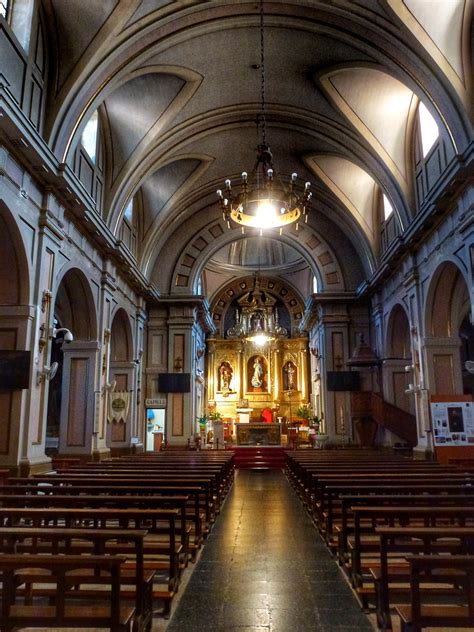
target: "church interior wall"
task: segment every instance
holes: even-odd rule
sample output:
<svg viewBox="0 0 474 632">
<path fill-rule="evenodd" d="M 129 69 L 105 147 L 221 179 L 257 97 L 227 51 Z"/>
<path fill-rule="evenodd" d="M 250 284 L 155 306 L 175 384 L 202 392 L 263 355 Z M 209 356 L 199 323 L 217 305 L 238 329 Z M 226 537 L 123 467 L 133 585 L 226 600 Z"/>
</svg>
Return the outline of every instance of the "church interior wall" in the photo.
<svg viewBox="0 0 474 632">
<path fill-rule="evenodd" d="M 236 231 L 229 231 L 210 195 L 219 169 L 210 149 L 217 150 L 228 121 L 220 111 L 211 121 L 193 121 L 186 133 L 178 133 L 181 155 L 173 156 L 168 144 L 133 171 L 138 152 L 126 166 L 125 149 L 113 128 L 112 101 L 141 81 L 144 69 L 130 65 L 105 89 L 99 79 L 116 62 L 111 54 L 103 68 L 81 84 L 88 58 L 65 46 L 50 22 L 54 8 L 33 0 L 23 3 L 27 13 L 10 21 L 0 20 L 2 143 L 0 147 L 0 241 L 5 262 L 0 272 L 0 330 L 3 348 L 32 349 L 29 391 L 0 396 L 3 415 L 9 420 L 0 438 L 0 453 L 6 464 L 34 469 L 50 462 L 44 451 L 48 430 L 48 398 L 54 384 L 45 378 L 56 343 L 50 336 L 55 317 L 74 334 L 74 342 L 62 344 L 60 435 L 59 449 L 65 454 L 100 456 L 129 449 L 133 440 L 144 442 L 145 400 L 156 400 L 166 412 L 165 440 L 183 444 L 195 433 L 195 421 L 217 397 L 217 365 L 206 365 L 206 337 L 223 336 L 223 321 L 211 321 L 218 311 L 212 307 L 222 292 L 243 279 L 242 273 L 213 267 L 212 256 L 236 238 Z M 474 314 L 473 189 L 469 173 L 472 154 L 471 114 L 460 86 L 430 69 L 419 49 L 420 76 L 429 79 L 424 88 L 441 135 L 424 158 L 416 109 L 424 93 L 411 77 L 403 85 L 414 92 L 404 128 L 404 165 L 385 164 L 380 147 L 358 147 L 350 106 L 326 102 L 323 110 L 339 116 L 338 136 L 325 129 L 321 152 L 330 156 L 337 138 L 356 164 L 365 156 L 373 174 L 365 227 L 329 188 L 330 177 L 315 185 L 319 204 L 310 222 L 280 238 L 282 243 L 292 243 L 303 258 L 301 265 L 279 277 L 296 291 L 300 316 L 293 324 L 294 337 L 303 336 L 307 359 L 297 365 L 311 376 L 301 397 L 324 415 L 325 430 L 337 441 L 354 440 L 350 393 L 328 392 L 325 372 L 345 369 L 361 333 L 383 362 L 381 372 L 361 371 L 362 391 L 382 392 L 387 401 L 417 417 L 421 449 L 428 445 L 430 393 L 461 393 L 466 377 L 460 357 L 460 326 Z M 149 100 L 159 82 L 171 101 L 161 104 L 148 137 L 156 139 L 172 120 L 183 122 L 195 106 L 190 98 L 198 91 L 197 105 L 207 96 L 199 91 L 203 77 L 191 69 L 156 71 L 142 98 Z M 100 121 L 97 161 L 93 161 L 78 141 L 89 117 L 97 107 Z M 156 378 L 165 371 L 191 374 L 190 393 L 159 393 Z M 385 53 L 366 44 L 367 66 L 327 66 L 316 82 L 329 95 L 329 81 L 342 69 L 355 75 Z M 290 120 L 291 107 L 280 114 L 291 122 L 296 149 L 316 133 L 316 121 Z M 129 407 L 125 420 L 107 423 L 114 382 L 116 391 L 126 393 Z M 136 218 L 129 240 L 123 239 L 123 216 L 128 192 L 133 192 Z M 157 64 L 183 58 L 193 38 L 182 47 L 172 46 L 162 54 L 155 50 Z M 253 123 L 254 111 L 228 126 L 234 138 Z M 201 136 L 212 122 L 226 123 L 212 134 L 206 151 L 200 147 Z M 220 403 L 230 416 L 231 402 L 246 394 L 240 384 L 232 396 L 221 397 Z M 384 220 L 381 207 L 383 190 L 395 204 L 394 213 Z M 157 167 L 149 190 L 141 185 L 150 160 Z M 402 82 L 402 69 L 383 73 L 383 83 Z M 305 154 L 302 166 L 309 178 L 316 174 L 310 165 L 318 156 Z M 194 192 L 189 189 L 204 172 L 212 181 Z M 158 191 L 168 177 L 153 218 L 153 185 Z M 406 68 L 414 73 L 415 56 L 406 53 Z M 365 140 L 369 146 L 374 128 L 367 121 Z M 378 439 L 391 444 L 397 439 L 387 431 Z M 117 327 L 128 343 L 123 350 L 115 334 Z M 248 365 L 244 363 L 240 372 L 248 387 Z M 290 135 L 286 129 L 279 141 L 283 146 Z M 127 45 L 140 46 L 136 34 Z M 71 59 L 60 59 L 65 52 L 75 52 Z M 395 44 L 387 34 L 386 51 Z M 313 293 L 313 276 L 318 280 L 318 292 Z M 272 374 L 276 387 L 281 367 Z M 135 174 L 128 184 L 119 179 Z M 257 404 L 273 403 L 270 396 Z"/>
</svg>

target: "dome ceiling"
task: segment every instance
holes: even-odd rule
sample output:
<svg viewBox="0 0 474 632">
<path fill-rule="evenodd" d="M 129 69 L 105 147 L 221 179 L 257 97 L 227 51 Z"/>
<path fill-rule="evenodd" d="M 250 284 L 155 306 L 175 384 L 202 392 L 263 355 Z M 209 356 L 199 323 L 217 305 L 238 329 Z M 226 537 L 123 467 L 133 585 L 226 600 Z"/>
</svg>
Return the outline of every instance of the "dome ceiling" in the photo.
<svg viewBox="0 0 474 632">
<path fill-rule="evenodd" d="M 292 268 L 297 264 L 301 264 L 305 265 L 303 258 L 292 246 L 267 237 L 253 236 L 232 243 L 222 248 L 214 255 L 210 261 L 210 265 L 214 265 L 227 267 L 259 269 L 270 268 Z"/>
<path fill-rule="evenodd" d="M 117 236 L 124 210 L 134 195 L 140 202 L 142 231 L 137 259 L 146 277 L 159 284 L 164 258 L 170 271 L 201 230 L 212 230 L 220 215 L 215 192 L 227 177 L 238 178 L 241 171 L 252 171 L 258 139 L 256 122 L 260 109 L 260 62 L 259 2 L 243 0 L 178 1 L 134 0 L 127 2 L 84 0 L 46 0 L 45 7 L 52 45 L 56 47 L 57 67 L 51 69 L 56 90 L 48 105 L 44 134 L 60 161 L 69 163 L 88 119 L 99 108 L 110 169 L 104 188 L 103 217 Z M 267 135 L 274 157 L 276 171 L 289 175 L 294 171 L 313 183 L 314 205 L 307 231 L 329 241 L 335 262 L 350 253 L 355 272 L 341 280 L 347 290 L 354 290 L 372 271 L 378 256 L 375 202 L 384 192 L 392 204 L 403 228 L 413 215 L 414 187 L 410 146 L 414 110 L 421 99 L 459 150 L 469 135 L 470 121 L 463 120 L 459 103 L 472 103 L 469 55 L 470 2 L 458 0 L 443 4 L 443 11 L 426 11 L 427 0 L 376 0 L 290 1 L 264 1 L 265 17 Z M 276 267 L 283 273 L 320 268 L 321 262 L 304 240 L 297 250 L 273 233 L 261 239 L 249 233 L 243 240 L 222 244 L 201 263 L 198 248 L 193 256 L 201 270 L 207 269 L 210 275 L 248 273 L 250 268 Z M 173 291 L 172 282 L 164 291 Z"/>
</svg>

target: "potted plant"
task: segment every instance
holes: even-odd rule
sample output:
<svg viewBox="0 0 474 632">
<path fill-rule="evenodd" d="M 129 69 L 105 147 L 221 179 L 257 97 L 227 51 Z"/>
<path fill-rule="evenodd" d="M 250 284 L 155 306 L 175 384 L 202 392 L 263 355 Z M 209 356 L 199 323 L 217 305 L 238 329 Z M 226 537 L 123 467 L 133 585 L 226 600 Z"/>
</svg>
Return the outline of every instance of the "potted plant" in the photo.
<svg viewBox="0 0 474 632">
<path fill-rule="evenodd" d="M 309 422 L 309 421 L 311 417 L 311 410 L 308 404 L 300 404 L 296 411 L 296 416 Z"/>
</svg>

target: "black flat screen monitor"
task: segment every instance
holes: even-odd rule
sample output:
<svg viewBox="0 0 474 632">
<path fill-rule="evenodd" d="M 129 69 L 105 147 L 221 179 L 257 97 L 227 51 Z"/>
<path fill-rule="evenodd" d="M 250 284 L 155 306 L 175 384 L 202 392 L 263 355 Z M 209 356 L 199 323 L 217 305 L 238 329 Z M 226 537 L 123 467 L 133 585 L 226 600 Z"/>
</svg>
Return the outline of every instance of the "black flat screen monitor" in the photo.
<svg viewBox="0 0 474 632">
<path fill-rule="evenodd" d="M 327 385 L 328 391 L 356 391 L 360 390 L 360 373 L 357 371 L 327 371 Z"/>
<path fill-rule="evenodd" d="M 29 386 L 29 380 L 31 357 L 31 351 L 20 351 L 0 350 L 0 391 L 9 391 L 19 389 L 27 389 Z"/>
<path fill-rule="evenodd" d="M 158 391 L 161 393 L 185 393 L 190 392 L 190 373 L 163 373 L 158 375 Z"/>
</svg>

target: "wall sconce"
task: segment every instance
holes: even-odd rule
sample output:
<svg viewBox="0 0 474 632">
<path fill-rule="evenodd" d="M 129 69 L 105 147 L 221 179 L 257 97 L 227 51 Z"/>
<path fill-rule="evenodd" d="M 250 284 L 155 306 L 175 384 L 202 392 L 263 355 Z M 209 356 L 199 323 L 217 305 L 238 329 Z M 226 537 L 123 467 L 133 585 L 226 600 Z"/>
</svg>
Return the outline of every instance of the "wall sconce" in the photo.
<svg viewBox="0 0 474 632">
<path fill-rule="evenodd" d="M 38 341 L 39 352 L 42 353 L 47 343 L 47 340 L 45 334 L 45 332 L 46 326 L 44 322 L 40 327 L 39 329 L 40 333 L 40 337 Z"/>
<path fill-rule="evenodd" d="M 54 362 L 49 366 L 44 366 L 42 370 L 37 370 L 37 377 L 36 382 L 38 386 L 47 381 L 51 381 L 55 376 L 59 367 L 58 362 Z"/>
<path fill-rule="evenodd" d="M 74 339 L 72 332 L 69 329 L 65 328 L 60 328 L 56 329 L 54 326 L 50 331 L 50 338 L 55 339 L 60 332 L 64 332 L 64 342 L 71 343 Z"/>
<path fill-rule="evenodd" d="M 47 307 L 51 302 L 53 294 L 50 290 L 43 290 L 42 297 L 41 307 L 41 311 L 44 313 L 45 312 Z"/>
</svg>

